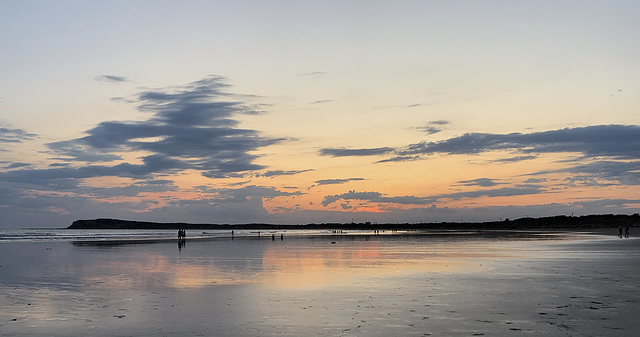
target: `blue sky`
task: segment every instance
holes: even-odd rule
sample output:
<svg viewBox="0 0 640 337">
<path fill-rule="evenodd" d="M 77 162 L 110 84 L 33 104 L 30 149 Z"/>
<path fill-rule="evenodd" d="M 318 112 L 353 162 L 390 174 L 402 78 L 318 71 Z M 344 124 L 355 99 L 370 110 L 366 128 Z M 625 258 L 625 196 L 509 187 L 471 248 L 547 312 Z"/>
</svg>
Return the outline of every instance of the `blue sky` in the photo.
<svg viewBox="0 0 640 337">
<path fill-rule="evenodd" d="M 106 217 L 142 220 L 220 223 L 382 222 L 480 221 L 560 214 L 637 213 L 640 205 L 640 88 L 638 3 L 634 1 L 320 1 L 0 1 L 0 227 L 62 227 L 76 219 Z"/>
</svg>

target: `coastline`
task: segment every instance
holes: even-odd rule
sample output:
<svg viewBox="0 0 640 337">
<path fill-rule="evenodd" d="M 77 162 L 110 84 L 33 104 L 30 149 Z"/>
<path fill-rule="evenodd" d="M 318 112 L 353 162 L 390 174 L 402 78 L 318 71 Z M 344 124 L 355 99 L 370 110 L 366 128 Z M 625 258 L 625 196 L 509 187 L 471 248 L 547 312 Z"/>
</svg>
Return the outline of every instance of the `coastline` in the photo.
<svg viewBox="0 0 640 337">
<path fill-rule="evenodd" d="M 536 218 L 526 217 L 512 220 L 508 219 L 499 221 L 481 222 L 451 222 L 429 223 L 384 223 L 380 224 L 368 222 L 362 223 L 333 223 L 289 225 L 256 223 L 244 224 L 203 224 L 181 223 L 167 223 L 103 218 L 87 220 L 75 220 L 67 229 L 162 229 L 219 230 L 291 230 L 295 229 L 316 230 L 338 229 L 347 230 L 366 230 L 370 229 L 383 230 L 444 230 L 448 229 L 465 230 L 509 230 L 542 229 L 552 230 L 567 229 L 583 229 L 629 227 L 640 227 L 640 215 L 637 213 L 632 215 L 618 214 L 619 215 L 609 214 L 574 216 L 555 216 Z"/>
</svg>

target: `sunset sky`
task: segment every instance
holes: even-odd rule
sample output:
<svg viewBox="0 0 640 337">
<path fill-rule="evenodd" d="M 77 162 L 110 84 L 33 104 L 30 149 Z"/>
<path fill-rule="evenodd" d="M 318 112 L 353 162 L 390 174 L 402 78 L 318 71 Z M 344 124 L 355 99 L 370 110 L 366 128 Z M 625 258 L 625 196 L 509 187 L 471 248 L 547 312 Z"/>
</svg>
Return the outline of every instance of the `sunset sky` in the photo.
<svg viewBox="0 0 640 337">
<path fill-rule="evenodd" d="M 640 1 L 298 1 L 0 1 L 0 227 L 67 227 L 73 220 L 105 217 L 148 221 L 208 223 L 419 222 L 504 220 L 508 218 L 640 212 Z"/>
</svg>

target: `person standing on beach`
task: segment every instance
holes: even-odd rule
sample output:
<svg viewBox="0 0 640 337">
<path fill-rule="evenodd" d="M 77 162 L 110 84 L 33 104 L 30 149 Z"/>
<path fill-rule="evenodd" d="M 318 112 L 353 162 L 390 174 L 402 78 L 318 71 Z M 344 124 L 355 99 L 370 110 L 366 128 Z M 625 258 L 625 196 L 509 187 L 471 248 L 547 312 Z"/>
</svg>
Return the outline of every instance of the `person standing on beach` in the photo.
<svg viewBox="0 0 640 337">
<path fill-rule="evenodd" d="M 629 238 L 629 227 L 628 224 L 625 228 L 625 238 Z"/>
<path fill-rule="evenodd" d="M 622 226 L 619 226 L 619 232 L 618 237 L 621 238 L 622 238 L 622 230 L 623 232 Z"/>
</svg>

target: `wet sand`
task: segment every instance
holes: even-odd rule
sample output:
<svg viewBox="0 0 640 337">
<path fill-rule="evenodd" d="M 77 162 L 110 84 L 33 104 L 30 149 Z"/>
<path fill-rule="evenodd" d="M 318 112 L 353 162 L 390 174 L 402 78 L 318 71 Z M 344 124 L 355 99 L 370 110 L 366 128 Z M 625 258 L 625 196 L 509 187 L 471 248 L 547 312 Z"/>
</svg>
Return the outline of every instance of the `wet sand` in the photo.
<svg viewBox="0 0 640 337">
<path fill-rule="evenodd" d="M 391 235 L 365 236 L 286 237 L 282 240 L 269 237 L 189 241 L 179 248 L 177 242 L 116 245 L 73 244 L 69 242 L 4 243 L 0 245 L 0 336 L 427 336 L 636 336 L 640 328 L 637 314 L 640 310 L 640 239 L 619 239 L 614 235 L 552 235 L 537 239 L 528 236 L 468 235 L 427 236 Z"/>
</svg>

